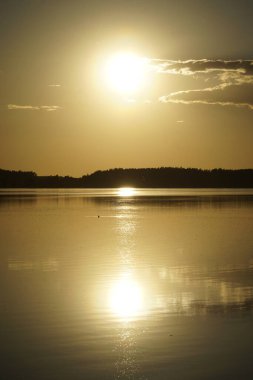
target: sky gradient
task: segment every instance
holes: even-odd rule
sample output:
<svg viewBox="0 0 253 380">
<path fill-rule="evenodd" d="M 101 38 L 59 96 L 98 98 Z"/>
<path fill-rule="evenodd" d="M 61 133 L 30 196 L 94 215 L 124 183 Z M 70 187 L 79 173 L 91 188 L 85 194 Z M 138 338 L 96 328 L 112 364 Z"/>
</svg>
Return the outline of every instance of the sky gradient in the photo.
<svg viewBox="0 0 253 380">
<path fill-rule="evenodd" d="M 21 170 L 32 170 L 41 175 L 53 174 L 79 176 L 100 169 L 138 167 L 176 166 L 206 168 L 253 168 L 253 2 L 248 0 L 236 1 L 215 0 L 141 1 L 22 0 L 0 1 L 0 31 L 1 35 L 0 80 L 0 167 L 4 169 Z M 105 68 L 107 60 L 119 51 L 131 52 L 145 58 L 148 63 L 143 84 L 134 94 L 118 93 L 106 85 Z"/>
</svg>

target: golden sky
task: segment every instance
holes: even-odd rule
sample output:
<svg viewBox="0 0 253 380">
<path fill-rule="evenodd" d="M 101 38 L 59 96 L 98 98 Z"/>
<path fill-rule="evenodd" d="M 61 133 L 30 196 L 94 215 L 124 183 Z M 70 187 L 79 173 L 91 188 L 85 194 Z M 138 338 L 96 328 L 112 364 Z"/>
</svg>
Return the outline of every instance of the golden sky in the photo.
<svg viewBox="0 0 253 380">
<path fill-rule="evenodd" d="M 234 1 L 216 0 L 140 1 L 22 0 L 0 2 L 1 60 L 0 65 L 0 168 L 16 170 L 32 170 L 40 174 L 55 174 L 79 176 L 100 169 L 114 168 L 175 166 L 209 168 L 253 168 L 253 48 L 252 44 L 253 26 L 253 4 L 251 0 Z"/>
</svg>

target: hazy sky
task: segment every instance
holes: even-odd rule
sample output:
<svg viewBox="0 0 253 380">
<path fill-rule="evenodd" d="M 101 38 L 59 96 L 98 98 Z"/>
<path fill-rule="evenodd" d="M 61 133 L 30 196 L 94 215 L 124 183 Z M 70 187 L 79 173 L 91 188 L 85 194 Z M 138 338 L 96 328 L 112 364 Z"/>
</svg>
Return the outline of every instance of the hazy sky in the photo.
<svg viewBox="0 0 253 380">
<path fill-rule="evenodd" d="M 118 167 L 149 167 L 172 166 L 211 168 L 253 168 L 253 0 L 177 0 L 135 1 L 107 0 L 0 0 L 0 167 L 6 169 L 35 171 L 39 174 L 54 174 L 79 176 L 96 170 Z M 114 61 L 111 80 L 108 73 L 108 65 L 119 52 L 136 56 L 138 70 L 129 74 L 129 61 Z M 136 91 L 127 91 L 126 87 L 132 80 L 132 73 L 136 82 Z M 113 81 L 125 81 L 118 92 L 113 85 Z"/>
</svg>

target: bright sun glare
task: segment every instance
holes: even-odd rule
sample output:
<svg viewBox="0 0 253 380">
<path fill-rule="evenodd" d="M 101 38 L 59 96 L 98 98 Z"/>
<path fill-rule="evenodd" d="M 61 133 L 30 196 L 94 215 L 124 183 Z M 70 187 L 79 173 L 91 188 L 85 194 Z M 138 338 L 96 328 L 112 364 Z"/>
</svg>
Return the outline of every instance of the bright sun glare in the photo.
<svg viewBox="0 0 253 380">
<path fill-rule="evenodd" d="M 140 57 L 134 53 L 126 52 L 119 52 L 112 56 L 107 60 L 106 67 L 106 71 L 105 75 L 108 86 L 115 91 L 124 94 L 131 94 L 136 92 L 143 86 L 144 82 L 145 72 L 147 64 L 147 59 Z"/>
<path fill-rule="evenodd" d="M 129 197 L 134 195 L 135 193 L 135 189 L 133 188 L 125 187 L 121 187 L 123 188 L 119 188 L 117 194 L 120 196 L 125 197 Z"/>
<path fill-rule="evenodd" d="M 141 311 L 143 304 L 142 292 L 140 286 L 133 280 L 127 276 L 123 276 L 119 281 L 115 283 L 111 290 L 109 298 L 110 306 L 113 313 L 124 319 L 129 319 L 137 316 Z"/>
</svg>

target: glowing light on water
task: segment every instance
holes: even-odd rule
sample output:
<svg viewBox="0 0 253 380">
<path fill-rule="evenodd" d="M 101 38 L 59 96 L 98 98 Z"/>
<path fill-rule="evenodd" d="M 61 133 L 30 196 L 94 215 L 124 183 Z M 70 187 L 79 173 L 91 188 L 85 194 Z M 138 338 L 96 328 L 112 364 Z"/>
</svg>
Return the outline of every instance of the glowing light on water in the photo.
<svg viewBox="0 0 253 380">
<path fill-rule="evenodd" d="M 133 196 L 135 193 L 135 189 L 133 188 L 127 187 L 123 187 L 119 189 L 117 194 L 120 196 L 124 197 Z"/>
<path fill-rule="evenodd" d="M 139 284 L 135 281 L 128 275 L 124 275 L 121 279 L 114 283 L 111 289 L 109 297 L 110 308 L 113 313 L 126 320 L 131 319 L 140 315 L 143 310 L 143 297 L 142 290 Z"/>
</svg>

